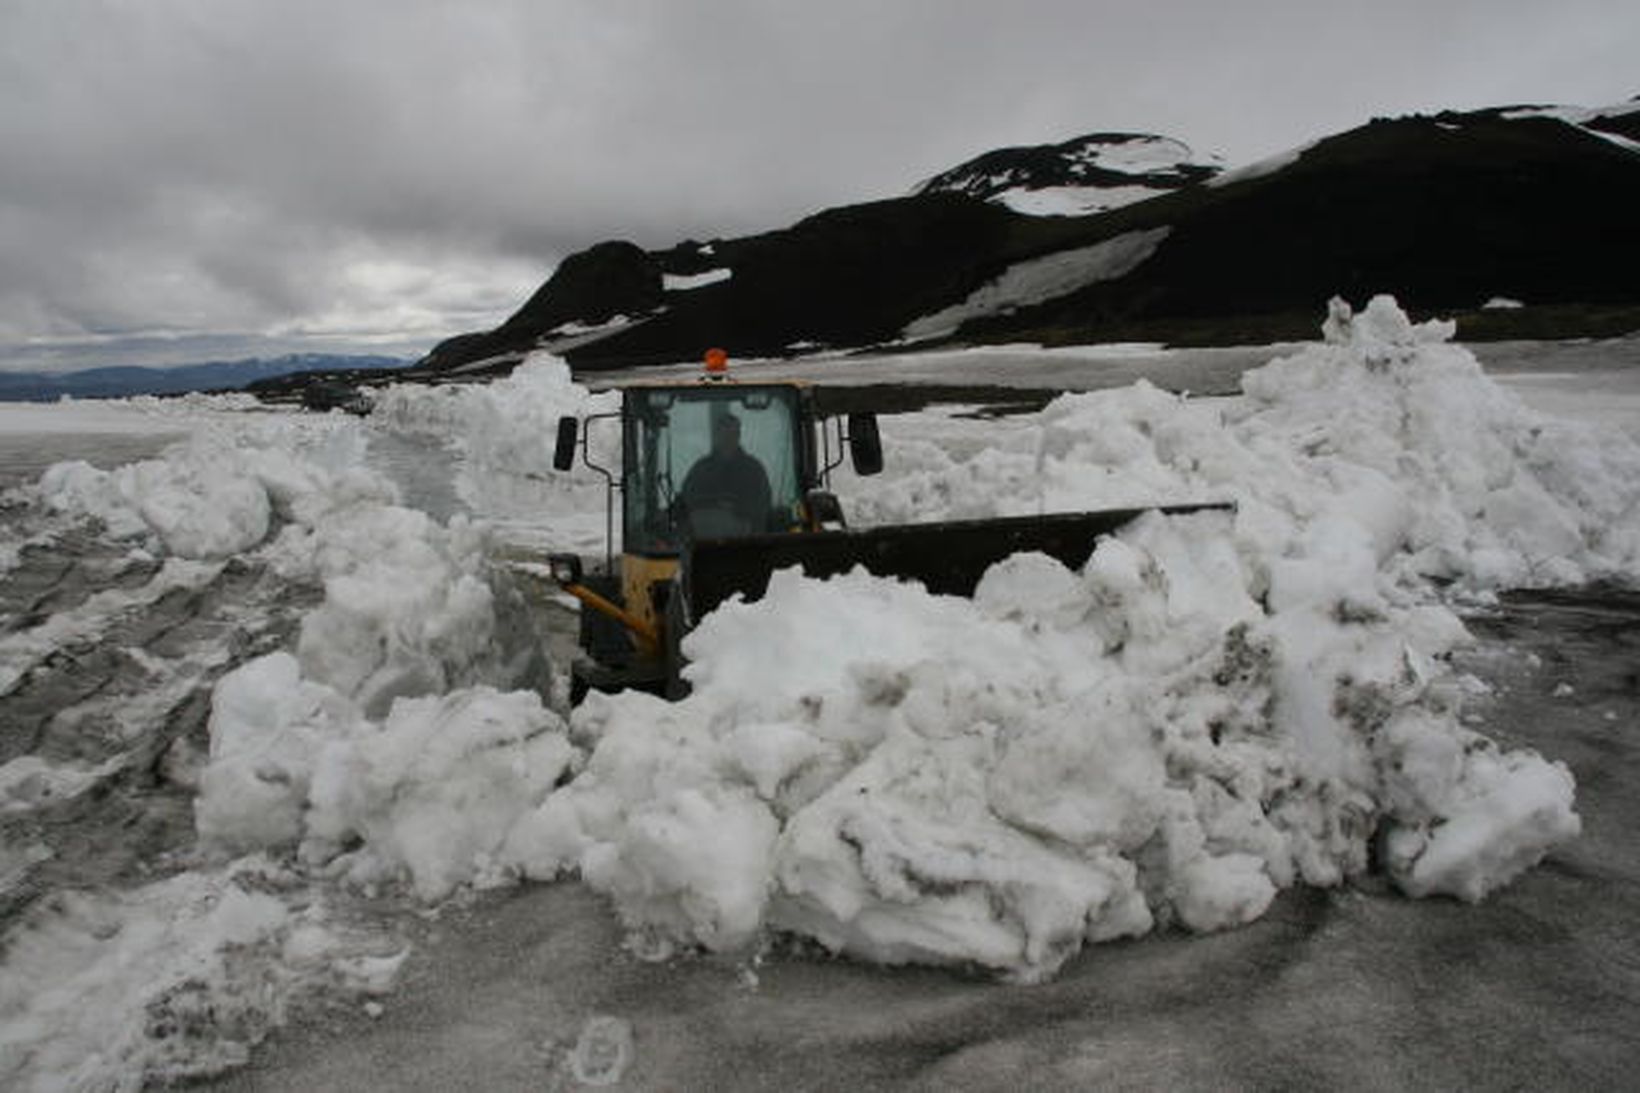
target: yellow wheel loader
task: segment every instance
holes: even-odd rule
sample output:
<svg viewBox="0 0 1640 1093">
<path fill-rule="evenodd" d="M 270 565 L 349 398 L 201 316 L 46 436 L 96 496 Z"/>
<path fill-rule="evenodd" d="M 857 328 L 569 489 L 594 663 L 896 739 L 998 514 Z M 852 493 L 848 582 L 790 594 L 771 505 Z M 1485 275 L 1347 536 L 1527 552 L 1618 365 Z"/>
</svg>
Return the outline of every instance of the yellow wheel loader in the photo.
<svg viewBox="0 0 1640 1093">
<path fill-rule="evenodd" d="M 850 529 L 827 482 L 847 454 L 857 475 L 872 475 L 882 470 L 882 452 L 874 414 L 828 415 L 821 410 L 816 388 L 800 382 L 739 382 L 729 376 L 722 351 L 710 351 L 705 372 L 698 380 L 638 383 L 622 389 L 619 412 L 560 419 L 553 466 L 567 472 L 579 461 L 606 477 L 606 554 L 601 571 L 585 572 L 579 555 L 556 554 L 549 561 L 557 585 L 582 602 L 579 647 L 571 678 L 571 701 L 578 703 L 588 690 L 639 688 L 674 698 L 686 693 L 678 642 L 697 620 L 733 595 L 759 599 L 773 571 L 793 565 L 818 578 L 862 567 L 873 574 L 918 580 L 934 593 L 969 595 L 987 567 L 1016 552 L 1040 550 L 1075 568 L 1087 560 L 1098 540 L 1149 509 L 1133 509 Z M 622 459 L 619 472 L 597 465 L 587 436 L 602 421 L 619 421 Z M 620 495 L 621 554 L 614 556 L 614 497 Z M 1159 511 L 1183 512 L 1219 506 L 1186 504 Z"/>
</svg>

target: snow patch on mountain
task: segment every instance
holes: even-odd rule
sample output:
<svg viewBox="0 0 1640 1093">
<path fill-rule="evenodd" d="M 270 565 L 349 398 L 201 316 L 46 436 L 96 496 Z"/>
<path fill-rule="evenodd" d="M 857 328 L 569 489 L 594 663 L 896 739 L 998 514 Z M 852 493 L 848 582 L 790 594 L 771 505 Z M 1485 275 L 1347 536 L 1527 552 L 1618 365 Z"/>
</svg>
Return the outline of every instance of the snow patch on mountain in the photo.
<svg viewBox="0 0 1640 1093">
<path fill-rule="evenodd" d="M 1123 277 L 1152 256 L 1171 231 L 1167 227 L 1126 233 L 1087 247 L 1070 249 L 1016 264 L 972 293 L 960 303 L 912 322 L 901 335 L 907 340 L 916 341 L 954 333 L 966 322 L 1039 304 L 1076 292 L 1090 285 Z"/>
<path fill-rule="evenodd" d="M 1087 216 L 1141 201 L 1210 178 L 1224 167 L 1217 156 L 1200 156 L 1181 141 L 1147 134 L 1102 133 L 1089 135 L 1059 144 L 996 150 L 945 172 L 919 186 L 916 192 L 954 192 L 1000 204 L 1029 215 Z"/>
<path fill-rule="evenodd" d="M 692 290 L 729 280 L 733 275 L 733 270 L 724 267 L 687 275 L 666 273 L 662 275 L 663 289 L 670 292 Z"/>
</svg>

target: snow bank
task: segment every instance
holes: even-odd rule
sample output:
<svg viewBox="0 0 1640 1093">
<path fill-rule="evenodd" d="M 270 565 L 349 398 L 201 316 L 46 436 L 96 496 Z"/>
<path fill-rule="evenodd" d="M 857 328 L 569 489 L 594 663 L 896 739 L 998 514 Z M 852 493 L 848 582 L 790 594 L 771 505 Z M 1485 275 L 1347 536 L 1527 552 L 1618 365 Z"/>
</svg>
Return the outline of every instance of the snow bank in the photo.
<svg viewBox="0 0 1640 1093">
<path fill-rule="evenodd" d="M 531 354 L 510 376 L 490 384 L 431 387 L 404 384 L 391 386 L 378 399 L 371 418 L 373 427 L 435 438 L 454 447 L 462 459 L 456 487 L 463 503 L 502 530 L 521 527 L 534 546 L 594 553 L 603 549 L 605 487 L 603 478 L 584 469 L 571 475 L 555 472 L 551 465 L 559 417 L 609 412 L 619 407 L 616 394 L 594 395 L 572 380 L 567 364 L 545 352 Z M 590 426 L 588 437 L 594 461 L 619 475 L 619 428 L 607 422 Z"/>
<path fill-rule="evenodd" d="M 694 694 L 675 705 L 636 695 L 592 699 L 576 713 L 572 730 L 593 749 L 584 771 L 510 831 L 501 862 L 534 878 L 572 871 L 613 897 L 625 922 L 660 952 L 677 943 L 733 950 L 770 928 L 794 931 L 869 960 L 975 962 L 1028 980 L 1048 974 L 1084 943 L 1143 933 L 1164 922 L 1209 931 L 1256 919 L 1282 887 L 1337 884 L 1367 867 L 1369 842 L 1381 833 L 1390 874 L 1407 893 L 1480 899 L 1579 830 L 1569 772 L 1529 751 L 1504 752 L 1457 721 L 1462 690 L 1442 658 L 1467 637 L 1457 617 L 1430 600 L 1427 579 L 1458 580 L 1477 592 L 1506 583 L 1640 575 L 1635 533 L 1640 451 L 1624 439 L 1577 432 L 1536 416 L 1491 384 L 1442 323 L 1414 327 L 1390 300 L 1374 300 L 1360 316 L 1335 305 L 1326 342 L 1250 375 L 1241 402 L 1194 404 L 1148 388 L 1064 398 L 1006 441 L 956 460 L 929 449 L 881 486 L 875 517 L 916 518 L 1208 498 L 1236 499 L 1237 513 L 1145 518 L 1102 545 L 1079 573 L 1036 555 L 995 566 L 970 602 L 857 573 L 821 582 L 779 573 L 761 602 L 722 607 L 686 639 Z"/>
<path fill-rule="evenodd" d="M 379 718 L 397 696 L 436 693 L 497 677 L 505 651 L 497 648 L 485 528 L 458 516 L 444 525 L 399 504 L 395 485 L 365 465 L 368 434 L 352 418 L 288 418 L 204 429 L 155 458 L 105 472 L 80 461 L 53 465 L 37 487 L 44 502 L 60 511 L 101 520 L 109 535 L 170 556 L 163 574 L 183 571 L 184 559 L 253 558 L 287 580 L 323 586 L 325 602 L 303 618 L 297 653 L 306 677 L 333 687 Z"/>
<path fill-rule="evenodd" d="M 229 853 L 296 849 L 305 863 L 368 885 L 407 879 L 419 897 L 437 901 L 458 886 L 484 881 L 510 824 L 542 802 L 576 757 L 560 721 L 530 692 L 501 693 L 483 686 L 395 702 L 381 721 L 372 721 L 342 692 L 304 677 L 295 657 L 277 652 L 246 664 L 222 679 L 213 694 L 210 756 L 201 776 L 195 823 L 205 847 Z"/>
<path fill-rule="evenodd" d="M 1331 886 L 1366 868 L 1368 840 L 1383 825 L 1402 850 L 1391 866 L 1410 892 L 1476 896 L 1508 879 L 1578 828 L 1565 769 L 1523 752 L 1504 756 L 1456 722 L 1456 688 L 1431 666 L 1463 633 L 1453 617 L 1433 608 L 1338 620 L 1343 606 L 1270 613 L 1253 596 L 1260 578 L 1238 553 L 1232 517 L 1148 518 L 1101 547 L 1080 574 L 1042 556 L 1021 555 L 991 570 L 973 601 L 930 596 L 917 587 L 856 574 L 820 582 L 783 572 L 760 603 L 723 607 L 687 639 L 695 694 L 673 707 L 637 695 L 595 700 L 577 713 L 576 728 L 597 740 L 585 772 L 513 832 L 508 855 L 530 876 L 572 869 L 613 897 L 630 928 L 662 939 L 727 950 L 747 944 L 765 926 L 795 931 L 867 960 L 976 962 L 1028 979 L 1048 974 L 1085 943 L 1145 933 L 1161 922 L 1214 931 L 1259 917 L 1279 889 L 1300 882 Z"/>
<path fill-rule="evenodd" d="M 442 527 L 423 514 L 395 506 L 357 506 L 309 527 L 292 527 L 279 545 L 288 564 L 306 565 L 324 582 L 324 604 L 304 617 L 296 652 L 306 677 L 331 685 L 358 702 L 370 716 L 381 716 L 396 697 L 434 694 L 495 678 L 506 653 L 497 643 L 494 597 L 488 581 L 485 531 L 458 516 Z"/>
<path fill-rule="evenodd" d="M 1062 398 L 1036 417 L 989 424 L 927 418 L 928 436 L 890 439 L 890 470 L 851 506 L 857 522 L 981 516 L 1204 499 L 1235 500 L 1236 512 L 1145 518 L 1102 544 L 1080 572 L 1035 555 L 997 565 L 967 601 L 856 573 L 822 582 L 778 574 L 762 602 L 724 606 L 687 638 L 694 695 L 671 705 L 643 695 L 593 696 L 566 726 L 533 697 L 492 692 L 460 666 L 486 645 L 482 597 L 466 602 L 478 548 L 459 524 L 431 529 L 391 506 L 348 505 L 281 535 L 313 542 L 292 553 L 327 573 L 327 603 L 307 620 L 297 650 L 248 664 L 218 686 L 198 815 L 202 840 L 218 849 L 291 851 L 311 867 L 371 884 L 403 878 L 426 900 L 464 885 L 575 872 L 613 898 L 626 924 L 657 953 L 681 944 L 735 950 L 774 928 L 873 960 L 977 963 L 1025 979 L 1045 976 L 1084 944 L 1172 925 L 1214 931 L 1255 919 L 1291 884 L 1336 885 L 1364 869 L 1375 837 L 1390 875 L 1410 894 L 1481 898 L 1578 830 L 1570 774 L 1529 751 L 1504 752 L 1457 721 L 1462 691 L 1443 661 L 1466 632 L 1428 592 L 1432 578 L 1465 589 L 1640 575 L 1640 451 L 1629 441 L 1544 420 L 1488 381 L 1445 324 L 1412 325 L 1390 299 L 1376 299 L 1359 315 L 1335 304 L 1324 342 L 1247 375 L 1242 400 L 1188 401 L 1147 386 Z M 534 473 L 558 415 L 588 405 L 557 363 L 535 362 L 505 390 L 390 396 L 391 421 L 456 437 L 472 466 Z M 586 500 L 561 484 L 544 504 L 559 513 Z"/>
<path fill-rule="evenodd" d="M 230 427 L 207 428 L 168 449 L 161 458 L 124 465 L 113 471 L 102 471 L 81 460 L 56 464 L 44 473 L 38 487 L 46 503 L 58 511 L 100 519 L 114 538 L 138 540 L 150 548 L 184 558 L 214 559 L 248 551 L 264 541 L 279 518 L 296 519 L 295 502 L 319 494 L 327 495 L 329 508 L 361 492 L 382 494 L 390 489 L 382 480 L 367 478 L 359 465 L 365 443 L 360 429 L 336 424 L 321 428 L 242 422 Z"/>
<path fill-rule="evenodd" d="M 1569 772 L 1528 751 L 1505 752 L 1458 723 L 1462 691 L 1443 658 L 1467 637 L 1459 620 L 1428 593 L 1432 577 L 1478 594 L 1501 585 L 1640 575 L 1636 504 L 1640 451 L 1624 438 L 1568 428 L 1533 414 L 1487 380 L 1444 323 L 1415 326 L 1386 298 L 1357 315 L 1335 304 L 1325 341 L 1247 375 L 1243 400 L 1188 401 L 1147 386 L 1062 398 L 1038 416 L 1009 424 L 938 422 L 938 438 L 891 441 L 890 470 L 854 508 L 858 520 L 916 520 L 1206 499 L 1235 500 L 1236 512 L 1145 518 L 1102 544 L 1080 572 L 1031 554 L 995 566 L 969 601 L 857 573 L 822 582 L 780 573 L 761 602 L 724 606 L 686 639 L 694 694 L 672 705 L 643 695 L 592 696 L 567 727 L 532 698 L 420 681 L 423 697 L 362 708 L 363 678 L 280 655 L 244 667 L 219 686 L 199 813 L 202 839 L 226 849 L 294 848 L 308 864 L 367 883 L 406 878 L 420 897 L 437 900 L 460 885 L 574 872 L 606 894 L 652 953 L 688 944 L 732 951 L 777 928 L 871 960 L 978 963 L 1026 980 L 1047 975 L 1084 944 L 1175 925 L 1203 932 L 1250 922 L 1291 884 L 1335 885 L 1364 870 L 1375 837 L 1390 874 L 1407 893 L 1480 899 L 1579 830 Z M 545 451 L 503 436 L 502 415 L 522 414 L 534 436 L 582 396 L 552 365 L 532 369 L 512 399 L 438 396 L 448 429 L 481 461 L 521 468 Z M 421 582 L 446 594 L 462 583 L 455 565 Z M 405 397 L 402 420 L 429 413 L 424 396 Z M 364 665 L 352 643 L 336 641 L 342 664 Z M 475 649 L 476 629 L 452 644 Z"/>
<path fill-rule="evenodd" d="M 1339 303 L 1327 326 L 1328 341 L 1244 374 L 1242 400 L 1187 400 L 1140 383 L 1126 389 L 1060 397 L 1041 414 L 1012 424 L 941 422 L 925 436 L 902 438 L 885 429 L 887 472 L 877 480 L 839 484 L 852 521 L 876 524 L 1214 499 L 1235 499 L 1256 542 L 1248 546 L 1284 590 L 1298 596 L 1304 579 L 1329 580 L 1327 566 L 1348 564 L 1359 588 L 1374 585 L 1382 566 L 1391 582 L 1409 587 L 1430 578 L 1459 581 L 1471 591 L 1625 578 L 1640 572 L 1640 449 L 1623 435 L 1540 415 L 1486 377 L 1469 351 L 1448 343 L 1450 324 L 1412 325 L 1391 299 L 1379 297 L 1358 316 Z"/>
</svg>

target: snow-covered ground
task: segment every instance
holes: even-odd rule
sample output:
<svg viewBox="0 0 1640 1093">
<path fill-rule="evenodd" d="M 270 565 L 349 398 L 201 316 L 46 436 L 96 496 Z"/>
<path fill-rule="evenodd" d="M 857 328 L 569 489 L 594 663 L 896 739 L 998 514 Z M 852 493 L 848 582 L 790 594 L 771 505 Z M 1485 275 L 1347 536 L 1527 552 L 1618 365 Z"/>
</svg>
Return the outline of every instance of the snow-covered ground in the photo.
<svg viewBox="0 0 1640 1093">
<path fill-rule="evenodd" d="M 1146 518 L 1102 543 L 1080 572 L 1028 555 L 998 565 L 968 601 L 858 574 L 822 581 L 780 574 L 762 602 L 725 606 L 687 638 L 695 693 L 672 705 L 642 695 L 596 696 L 570 714 L 543 604 L 515 563 L 557 548 L 601 553 L 605 486 L 596 475 L 549 470 L 556 416 L 609 409 L 546 357 L 487 387 L 393 388 L 369 421 L 265 413 L 231 402 L 30 408 L 27 431 L 186 437 L 136 463 L 58 462 L 4 496 L 0 709 L 16 720 L 0 738 L 0 1084 L 21 1089 L 125 1087 L 230 1068 L 287 1016 L 347 998 L 382 1012 L 414 923 L 496 887 L 571 876 L 608 899 L 632 950 L 653 959 L 698 949 L 754 961 L 772 938 L 797 938 L 868 962 L 955 965 L 1041 982 L 1087 945 L 1170 927 L 1201 935 L 1257 921 L 1285 889 L 1335 889 L 1377 871 L 1408 895 L 1482 900 L 1579 834 L 1576 788 L 1568 767 L 1474 723 L 1488 687 L 1458 665 L 1471 637 L 1456 612 L 1511 588 L 1640 581 L 1640 393 L 1619 366 L 1591 387 L 1517 370 L 1495 383 L 1442 324 L 1411 325 L 1390 300 L 1333 311 L 1324 343 L 1273 350 L 1236 397 L 1186 398 L 1144 383 L 1063 397 L 1038 414 L 986 420 L 935 410 L 885 420 L 886 473 L 834 483 L 856 525 L 1171 502 L 1233 500 L 1235 512 Z M 87 839 L 108 796 L 139 813 L 146 795 L 193 807 L 126 860 Z M 567 1056 L 572 1073 L 593 1084 L 634 1051 L 630 1027 L 614 1022 Z M 82 695 L 71 682 L 99 657 L 114 682 Z M 1007 351 L 1039 371 L 1066 368 L 1065 354 Z M 613 426 L 591 432 L 599 461 L 617 463 Z M 65 545 L 85 560 L 40 586 Z"/>
</svg>

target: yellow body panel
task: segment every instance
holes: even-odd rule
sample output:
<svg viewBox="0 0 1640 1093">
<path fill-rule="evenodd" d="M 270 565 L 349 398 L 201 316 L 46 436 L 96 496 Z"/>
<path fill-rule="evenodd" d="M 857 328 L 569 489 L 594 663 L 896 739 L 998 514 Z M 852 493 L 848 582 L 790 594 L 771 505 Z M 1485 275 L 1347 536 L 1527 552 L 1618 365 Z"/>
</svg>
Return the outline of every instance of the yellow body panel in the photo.
<svg viewBox="0 0 1640 1093">
<path fill-rule="evenodd" d="M 657 613 L 651 589 L 656 582 L 670 582 L 678 570 L 679 563 L 677 557 L 653 558 L 625 553 L 621 558 L 622 598 L 626 611 L 657 634 L 664 634 L 665 620 Z"/>
</svg>

